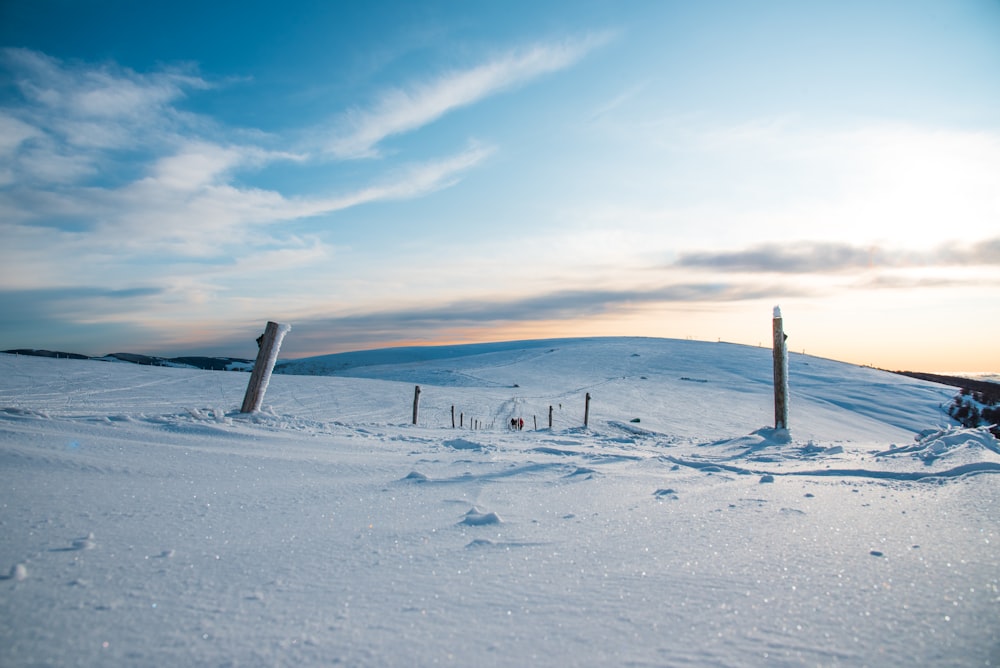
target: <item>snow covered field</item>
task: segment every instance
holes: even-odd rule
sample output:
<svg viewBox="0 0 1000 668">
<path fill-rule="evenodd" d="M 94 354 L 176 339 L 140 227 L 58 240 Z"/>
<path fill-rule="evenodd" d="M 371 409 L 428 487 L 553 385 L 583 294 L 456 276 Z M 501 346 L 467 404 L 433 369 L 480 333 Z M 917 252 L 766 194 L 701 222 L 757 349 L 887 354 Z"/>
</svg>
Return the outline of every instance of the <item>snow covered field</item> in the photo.
<svg viewBox="0 0 1000 668">
<path fill-rule="evenodd" d="M 740 665 L 1000 666 L 1000 446 L 986 431 L 956 429 L 942 409 L 956 389 L 794 353 L 790 361 L 790 436 L 773 431 L 770 349 L 690 341 L 614 338 L 542 341 L 350 354 L 288 363 L 271 380 L 261 414 L 238 415 L 249 375 L 0 354 L 0 666 L 326 665 L 373 666 L 727 666 Z M 415 383 L 421 386 L 419 426 L 410 425 Z M 585 393 L 592 395 L 589 429 L 582 428 Z M 525 419 L 524 431 L 506 430 L 511 416 Z M 467 426 L 451 429 L 451 406 Z"/>
</svg>

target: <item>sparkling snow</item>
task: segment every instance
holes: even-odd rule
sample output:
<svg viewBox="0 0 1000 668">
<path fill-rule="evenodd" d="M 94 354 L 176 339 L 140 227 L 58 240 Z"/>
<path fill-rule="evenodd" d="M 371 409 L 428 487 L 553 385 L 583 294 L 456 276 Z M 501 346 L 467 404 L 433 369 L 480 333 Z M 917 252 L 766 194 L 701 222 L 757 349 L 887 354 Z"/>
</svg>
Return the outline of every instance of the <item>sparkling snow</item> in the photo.
<svg viewBox="0 0 1000 668">
<path fill-rule="evenodd" d="M 316 665 L 393 666 L 1000 665 L 1000 484 L 1000 448 L 988 431 L 957 428 L 944 411 L 955 389 L 805 355 L 790 355 L 790 429 L 772 429 L 771 350 L 726 344 L 634 338 L 541 341 L 359 353 L 278 364 L 260 413 L 238 414 L 249 374 L 0 355 L 0 608 L 0 666 Z M 419 425 L 410 425 L 414 383 L 421 386 Z M 582 428 L 585 393 L 592 395 L 589 429 Z M 506 429 L 512 416 L 525 419 L 524 431 Z"/>
</svg>

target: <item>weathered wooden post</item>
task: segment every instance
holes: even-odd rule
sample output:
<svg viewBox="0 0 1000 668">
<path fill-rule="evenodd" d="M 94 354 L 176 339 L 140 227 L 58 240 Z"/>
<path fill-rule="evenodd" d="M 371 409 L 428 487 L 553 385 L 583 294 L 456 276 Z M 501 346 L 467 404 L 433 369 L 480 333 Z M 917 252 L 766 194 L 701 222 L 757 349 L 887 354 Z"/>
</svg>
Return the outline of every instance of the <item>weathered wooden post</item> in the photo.
<svg viewBox="0 0 1000 668">
<path fill-rule="evenodd" d="M 551 430 L 553 426 L 553 406 L 551 405 L 549 406 L 548 415 L 548 428 Z"/>
<path fill-rule="evenodd" d="M 455 407 L 453 404 L 451 407 L 451 418 L 452 428 L 454 429 L 456 425 L 455 422 Z"/>
<path fill-rule="evenodd" d="M 536 431 L 538 430 L 537 425 L 537 416 L 533 414 L 534 430 Z"/>
<path fill-rule="evenodd" d="M 589 415 L 591 395 L 587 392 L 585 398 L 585 408 L 584 423 L 584 427 L 587 428 L 589 424 Z"/>
<path fill-rule="evenodd" d="M 773 315 L 773 366 L 774 388 L 774 405 L 775 429 L 788 429 L 788 362 L 786 341 L 787 337 L 783 331 L 783 321 L 780 307 L 775 305 Z"/>
<path fill-rule="evenodd" d="M 421 391 L 420 387 L 418 384 L 415 388 L 413 404 L 412 424 L 416 425 L 418 421 L 418 410 L 419 398 Z"/>
<path fill-rule="evenodd" d="M 291 326 L 268 321 L 264 332 L 257 340 L 259 348 L 241 409 L 241 413 L 252 413 L 260 410 L 273 368 L 276 362 L 281 343 Z"/>
</svg>

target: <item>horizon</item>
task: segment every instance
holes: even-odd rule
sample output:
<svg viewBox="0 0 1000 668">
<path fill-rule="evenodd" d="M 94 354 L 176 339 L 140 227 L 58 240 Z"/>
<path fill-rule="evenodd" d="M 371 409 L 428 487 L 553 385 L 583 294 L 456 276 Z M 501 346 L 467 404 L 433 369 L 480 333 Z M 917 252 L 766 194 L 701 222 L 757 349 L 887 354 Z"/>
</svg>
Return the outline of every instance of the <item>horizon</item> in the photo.
<svg viewBox="0 0 1000 668">
<path fill-rule="evenodd" d="M 470 342 L 402 344 L 342 350 L 315 354 L 299 354 L 292 356 L 283 354 L 283 346 L 279 351 L 278 362 L 292 362 L 334 355 L 423 348 L 465 347 L 539 343 L 611 340 L 618 339 L 645 339 L 667 341 L 686 341 L 694 343 L 732 345 L 771 350 L 771 345 L 757 345 L 721 340 L 713 341 L 689 338 L 657 337 L 638 335 L 617 336 L 571 336 L 529 339 L 513 339 Z M 20 346 L 3 350 L 4 354 L 20 350 L 42 351 L 57 354 L 82 355 L 90 359 L 100 359 L 122 354 L 128 354 L 167 360 L 188 357 L 200 357 L 224 359 L 255 360 L 255 355 L 206 354 L 200 351 L 190 351 L 183 354 L 171 355 L 123 349 L 99 354 L 76 351 Z M 919 373 L 975 379 L 980 378 L 1000 384 L 1000 372 L 976 370 L 958 371 L 915 368 L 901 368 L 893 369 L 817 355 L 789 349 L 788 354 L 812 357 L 828 361 L 893 373 Z"/>
<path fill-rule="evenodd" d="M 108 349 L 171 357 L 196 354 L 253 358 L 256 338 L 268 319 L 293 325 L 282 351 L 287 359 L 378 348 L 604 336 L 638 336 L 767 345 L 772 306 L 782 305 L 790 351 L 877 368 L 928 371 L 964 368 L 1000 374 L 1000 195 L 1000 78 L 1000 4 L 986 0 L 948 2 L 747 3 L 577 3 L 571 16 L 556 5 L 373 2 L 357 8 L 304 0 L 275 8 L 266 3 L 106 2 L 96 6 L 43 0 L 0 7 L 0 350 L 27 346 L 100 356 Z"/>
</svg>

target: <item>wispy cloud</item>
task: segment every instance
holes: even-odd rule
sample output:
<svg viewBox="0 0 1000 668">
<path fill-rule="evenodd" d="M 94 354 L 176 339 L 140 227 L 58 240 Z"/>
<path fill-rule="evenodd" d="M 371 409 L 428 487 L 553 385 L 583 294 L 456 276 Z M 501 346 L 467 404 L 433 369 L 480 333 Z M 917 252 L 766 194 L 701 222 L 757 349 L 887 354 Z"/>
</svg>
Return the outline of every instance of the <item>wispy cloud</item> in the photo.
<svg viewBox="0 0 1000 668">
<path fill-rule="evenodd" d="M 388 137 L 412 131 L 436 120 L 450 112 L 542 76 L 571 66 L 593 49 L 609 40 L 609 35 L 603 34 L 581 39 L 548 44 L 540 44 L 509 52 L 469 69 L 449 72 L 429 80 L 414 83 L 406 87 L 387 90 L 369 107 L 352 109 L 339 117 L 327 146 L 327 151 L 341 159 L 377 156 L 377 145 Z"/>
<path fill-rule="evenodd" d="M 941 262 L 956 265 L 977 265 L 982 266 L 995 265 L 1000 266 L 1000 237 L 984 240 L 970 245 L 948 244 L 941 247 L 934 253 L 940 258 Z"/>
<path fill-rule="evenodd" d="M 0 309 L 4 314 L 0 329 L 0 336 L 13 346 L 57 349 L 67 352 L 95 353 L 119 337 L 150 334 L 141 327 L 115 317 L 127 314 L 137 305 L 160 294 L 159 288 L 137 287 L 119 289 L 79 286 L 62 288 L 30 290 L 0 290 Z M 71 339 L 80 350 L 66 350 L 65 344 L 67 332 L 71 332 Z M 101 314 L 103 318 L 95 319 L 94 314 Z"/>
<path fill-rule="evenodd" d="M 206 81 L 194 73 L 175 68 L 144 75 L 109 63 L 96 67 L 84 64 L 67 64 L 39 52 L 20 48 L 3 49 L 3 58 L 20 73 L 16 84 L 27 99 L 40 106 L 74 118 L 143 119 L 154 113 L 165 110 L 170 103 L 183 96 L 185 89 L 210 87 Z"/>
<path fill-rule="evenodd" d="M 330 332 L 335 332 L 338 342 L 360 347 L 394 343 L 413 339 L 417 335 L 433 340 L 455 330 L 484 328 L 516 323 L 575 321 L 610 315 L 623 315 L 660 305 L 722 304 L 763 299 L 781 299 L 805 295 L 805 290 L 795 286 L 758 283 L 693 282 L 668 284 L 644 289 L 583 289 L 554 291 L 515 298 L 470 299 L 419 307 L 332 316 L 302 317 L 296 321 L 296 340 L 289 343 L 287 353 L 306 352 L 330 348 Z"/>
<path fill-rule="evenodd" d="M 64 285 L 65 277 L 59 257 L 98 258 L 139 271 L 136 260 L 155 257 L 156 265 L 229 254 L 237 256 L 298 248 L 296 237 L 282 234 L 275 224 L 306 219 L 380 201 L 413 198 L 452 186 L 493 152 L 493 148 L 476 142 L 451 155 L 398 165 L 354 189 L 336 193 L 335 188 L 291 197 L 277 190 L 247 186 L 239 177 L 275 163 L 304 164 L 317 157 L 273 147 L 281 138 L 224 127 L 209 118 L 183 111 L 177 106 L 190 91 L 211 88 L 211 84 L 190 71 L 170 68 L 143 74 L 111 64 L 67 63 L 28 49 L 0 50 L 0 65 L 10 73 L 13 93 L 0 109 L 0 225 L 7 247 L 1 271 L 9 286 L 34 287 Z M 264 226 L 275 228 L 264 235 L 249 233 Z"/>
<path fill-rule="evenodd" d="M 874 246 L 855 246 L 843 243 L 821 242 L 793 242 L 785 244 L 770 243 L 758 245 L 742 250 L 719 252 L 692 252 L 681 254 L 675 264 L 680 267 L 708 269 L 727 272 L 764 272 L 794 274 L 815 274 L 836 273 L 862 269 L 941 266 L 1000 265 L 1000 238 L 980 241 L 965 245 L 951 243 L 924 251 L 914 251 Z"/>
<path fill-rule="evenodd" d="M 692 252 L 681 255 L 676 264 L 682 267 L 710 269 L 718 271 L 743 272 L 808 273 L 822 273 L 868 267 L 875 263 L 876 249 L 866 249 L 838 243 L 819 243 L 807 242 L 794 244 L 765 244 L 742 250 L 727 252 Z"/>
<path fill-rule="evenodd" d="M 170 140 L 190 125 L 192 118 L 174 106 L 191 91 L 207 89 L 212 85 L 192 71 L 175 68 L 143 74 L 109 63 L 98 65 L 74 62 L 67 63 L 29 49 L 7 48 L 0 51 L 0 64 L 12 74 L 13 89 L 19 94 L 20 100 L 9 99 L 1 112 L 5 129 L 16 123 L 16 131 L 0 144 L 0 158 L 21 182 L 66 183 L 95 174 L 107 151 L 134 150 Z M 52 166 L 72 161 L 87 167 L 66 171 Z"/>
</svg>

